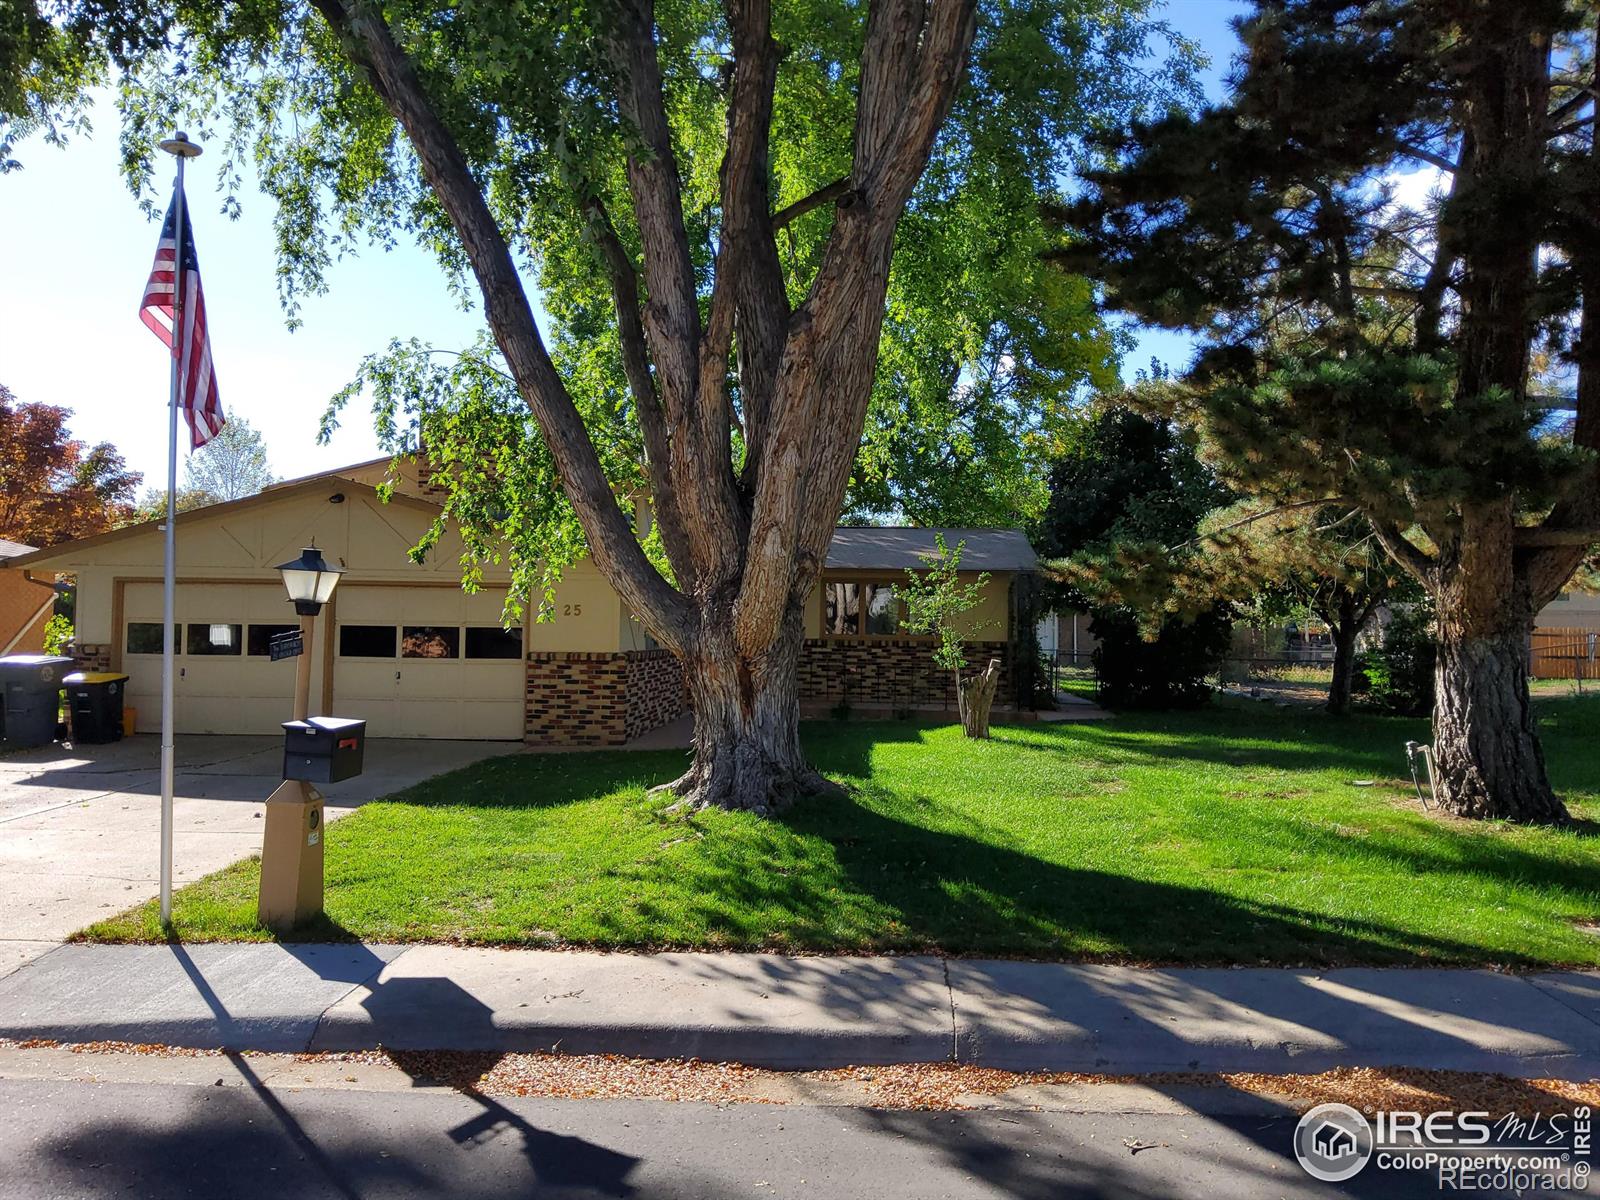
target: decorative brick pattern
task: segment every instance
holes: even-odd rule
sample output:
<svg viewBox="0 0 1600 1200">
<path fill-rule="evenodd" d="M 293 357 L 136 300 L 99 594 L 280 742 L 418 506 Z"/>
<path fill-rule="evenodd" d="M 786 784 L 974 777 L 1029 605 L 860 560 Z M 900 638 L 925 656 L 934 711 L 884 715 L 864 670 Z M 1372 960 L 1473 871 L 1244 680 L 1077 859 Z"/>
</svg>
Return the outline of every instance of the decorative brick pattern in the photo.
<svg viewBox="0 0 1600 1200">
<path fill-rule="evenodd" d="M 657 650 L 616 653 L 529 653 L 526 664 L 525 738 L 530 744 L 556 746 L 616 746 L 679 717 L 687 708 L 681 667 L 669 652 Z"/>
<path fill-rule="evenodd" d="M 74 641 L 68 645 L 64 653 L 73 658 L 76 664 L 75 669 L 88 672 L 105 672 L 111 670 L 111 646 L 107 644 L 79 643 Z"/>
<path fill-rule="evenodd" d="M 934 666 L 930 642 L 905 639 L 827 639 L 806 639 L 799 662 L 799 686 L 801 701 L 824 701 L 837 704 L 843 700 L 855 705 L 885 705 L 897 709 L 938 707 L 956 709 L 955 685 L 951 673 Z M 1004 704 L 1012 701 L 1010 661 L 1007 643 L 985 641 L 968 644 L 968 660 L 976 666 L 986 664 L 991 657 L 999 657 L 1004 667 L 996 698 Z"/>
<path fill-rule="evenodd" d="M 529 653 L 526 665 L 525 739 L 532 744 L 570 746 L 616 746 L 626 740 L 627 686 L 627 662 L 624 655 L 608 653 L 537 653 Z"/>
<path fill-rule="evenodd" d="M 682 668 L 673 654 L 665 650 L 634 651 L 627 654 L 627 703 L 625 723 L 625 737 L 630 740 L 677 719 L 688 711 L 689 705 Z"/>
<path fill-rule="evenodd" d="M 525 738 L 531 745 L 616 747 L 679 717 L 690 709 L 681 665 L 668 650 L 651 650 L 616 653 L 529 653 L 526 664 Z M 875 639 L 807 639 L 798 664 L 801 701 L 887 706 L 898 709 L 957 707 L 951 674 L 934 667 L 927 641 Z M 1007 643 L 988 641 L 969 644 L 969 659 L 978 665 L 997 655 L 1005 665 L 997 698 L 1003 703 L 1013 702 Z"/>
</svg>

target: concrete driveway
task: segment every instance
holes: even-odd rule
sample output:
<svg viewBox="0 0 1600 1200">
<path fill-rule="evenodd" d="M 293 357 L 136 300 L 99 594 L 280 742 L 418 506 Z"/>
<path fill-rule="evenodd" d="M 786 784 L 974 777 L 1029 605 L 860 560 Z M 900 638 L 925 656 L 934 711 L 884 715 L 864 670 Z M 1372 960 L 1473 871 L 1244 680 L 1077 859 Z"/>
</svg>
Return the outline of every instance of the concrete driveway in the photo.
<svg viewBox="0 0 1600 1200">
<path fill-rule="evenodd" d="M 153 897 L 159 889 L 159 737 L 140 734 L 109 745 L 74 747 L 57 745 L 0 757 L 0 976 L 43 952 L 83 926 Z M 282 740 L 272 736 L 189 736 L 176 739 L 174 875 L 180 885 L 261 850 L 263 801 L 281 780 Z M 322 788 L 330 821 L 365 802 L 483 759 L 522 751 L 521 743 L 376 739 L 367 742 L 364 775 Z"/>
</svg>

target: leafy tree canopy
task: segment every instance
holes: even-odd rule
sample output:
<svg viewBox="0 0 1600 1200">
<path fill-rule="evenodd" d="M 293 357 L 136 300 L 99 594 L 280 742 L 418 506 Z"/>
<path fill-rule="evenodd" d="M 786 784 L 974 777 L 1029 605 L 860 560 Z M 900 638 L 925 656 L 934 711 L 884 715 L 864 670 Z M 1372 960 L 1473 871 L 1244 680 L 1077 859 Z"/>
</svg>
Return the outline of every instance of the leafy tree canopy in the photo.
<svg viewBox="0 0 1600 1200">
<path fill-rule="evenodd" d="M 237 499 L 258 493 L 275 481 L 269 465 L 264 442 L 260 433 L 244 418 L 231 414 L 219 433 L 198 450 L 193 452 L 185 462 L 185 491 L 204 493 L 223 501 Z"/>
<path fill-rule="evenodd" d="M 1039 200 L 1058 197 L 1067 173 L 1093 160 L 1092 137 L 1194 97 L 1194 49 L 1151 18 L 1149 0 L 983 3 L 967 80 L 901 225 L 870 418 L 850 490 L 851 511 L 901 514 L 925 522 L 1013 522 L 1041 507 L 1040 465 L 1059 444 L 1067 401 L 1085 386 L 1110 383 L 1120 345 L 1096 314 L 1087 282 L 1042 268 L 1042 258 L 1066 239 L 1041 219 Z M 275 206 L 281 298 L 292 322 L 302 297 L 323 291 L 330 262 L 365 245 L 413 238 L 432 250 L 464 293 L 467 265 L 456 237 L 387 110 L 359 80 L 315 4 L 273 0 L 226 4 L 61 0 L 40 20 L 22 21 L 12 49 L 52 85 L 0 93 L 0 109 L 19 131 L 61 121 L 86 82 L 123 69 L 124 171 L 148 205 L 161 189 L 150 148 L 178 122 L 209 145 L 232 210 L 249 163 Z M 615 103 L 615 68 L 593 35 L 612 19 L 608 6 L 520 2 L 442 6 L 415 2 L 382 5 L 551 315 L 550 347 L 620 493 L 638 491 L 643 447 L 628 390 L 607 262 L 613 236 L 636 261 L 645 249 L 628 197 L 626 154 L 638 136 Z M 537 594 L 585 545 L 566 503 L 512 498 L 521 483 L 549 482 L 555 469 L 488 339 L 443 362 L 425 340 L 397 342 L 368 360 L 340 403 L 370 393 L 387 449 L 427 447 L 455 488 L 448 514 L 481 550 L 509 538 L 521 594 Z M 781 55 L 773 106 L 770 182 L 784 282 L 796 304 L 818 269 L 831 221 L 831 202 L 849 165 L 865 5 L 807 0 L 772 15 Z M 721 5 L 675 0 L 653 7 L 671 131 L 703 309 L 714 277 L 731 34 Z M 519 479 L 491 483 L 475 464 L 514 446 Z"/>
<path fill-rule="evenodd" d="M 142 475 L 128 470 L 120 453 L 107 442 L 91 446 L 71 437 L 67 427 L 70 410 L 45 403 L 19 403 L 9 390 L 0 384 L 0 537 L 41 548 L 105 531 L 124 520 Z"/>
</svg>

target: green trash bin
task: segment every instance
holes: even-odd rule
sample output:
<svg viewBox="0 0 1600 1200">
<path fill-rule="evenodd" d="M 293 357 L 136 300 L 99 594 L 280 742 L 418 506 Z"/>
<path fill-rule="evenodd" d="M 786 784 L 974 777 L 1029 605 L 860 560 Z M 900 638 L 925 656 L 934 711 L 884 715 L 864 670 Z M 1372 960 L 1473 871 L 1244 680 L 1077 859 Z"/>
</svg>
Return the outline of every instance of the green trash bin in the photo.
<svg viewBox="0 0 1600 1200">
<path fill-rule="evenodd" d="M 123 737 L 122 712 L 128 675 L 109 672 L 75 672 L 65 677 L 69 723 L 74 743 L 90 744 L 115 742 Z"/>
<path fill-rule="evenodd" d="M 54 741 L 59 720 L 59 700 L 64 678 L 75 662 L 69 657 L 46 655 L 14 655 L 0 659 L 0 712 L 4 744 L 12 749 L 47 745 Z"/>
</svg>

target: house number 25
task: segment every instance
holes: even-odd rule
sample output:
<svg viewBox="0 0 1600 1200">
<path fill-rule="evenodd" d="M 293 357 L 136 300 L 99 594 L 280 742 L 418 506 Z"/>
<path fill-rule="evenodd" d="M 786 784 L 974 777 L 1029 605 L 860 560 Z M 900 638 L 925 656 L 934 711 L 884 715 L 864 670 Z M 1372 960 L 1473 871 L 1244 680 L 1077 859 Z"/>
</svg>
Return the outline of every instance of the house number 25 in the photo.
<svg viewBox="0 0 1600 1200">
<path fill-rule="evenodd" d="M 562 614 L 565 616 L 581 616 L 582 612 L 582 603 L 570 603 L 563 605 Z"/>
</svg>

